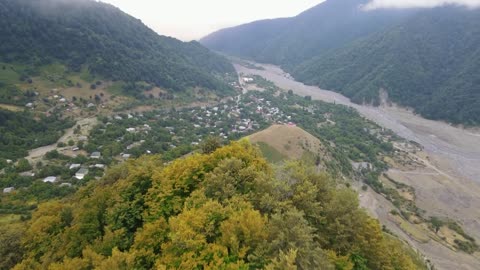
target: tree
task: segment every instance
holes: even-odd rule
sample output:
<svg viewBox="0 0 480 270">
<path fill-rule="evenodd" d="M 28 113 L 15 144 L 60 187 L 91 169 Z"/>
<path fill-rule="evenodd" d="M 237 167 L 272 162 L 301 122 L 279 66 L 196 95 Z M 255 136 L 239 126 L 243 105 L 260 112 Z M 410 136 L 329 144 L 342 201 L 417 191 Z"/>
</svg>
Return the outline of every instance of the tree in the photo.
<svg viewBox="0 0 480 270">
<path fill-rule="evenodd" d="M 430 220 L 430 222 L 432 226 L 435 231 L 435 233 L 439 233 L 438 232 L 441 228 L 442 227 L 445 225 L 444 220 L 443 222 L 440 218 L 436 217 L 431 217 Z"/>
<path fill-rule="evenodd" d="M 7 226 L 3 225 L 0 229 L 0 258 L 2 258 L 0 261 L 0 269 L 12 269 L 15 265 L 21 261 L 24 251 L 21 241 L 24 234 L 23 228 L 20 226 Z"/>
<path fill-rule="evenodd" d="M 219 137 L 209 136 L 203 141 L 201 145 L 201 149 L 202 153 L 207 154 L 213 153 L 217 148 L 221 147 L 222 143 L 220 138 Z"/>
<path fill-rule="evenodd" d="M 32 169 L 32 167 L 28 160 L 26 159 L 20 159 L 17 164 L 16 167 L 17 172 L 23 172 L 28 171 Z"/>
</svg>

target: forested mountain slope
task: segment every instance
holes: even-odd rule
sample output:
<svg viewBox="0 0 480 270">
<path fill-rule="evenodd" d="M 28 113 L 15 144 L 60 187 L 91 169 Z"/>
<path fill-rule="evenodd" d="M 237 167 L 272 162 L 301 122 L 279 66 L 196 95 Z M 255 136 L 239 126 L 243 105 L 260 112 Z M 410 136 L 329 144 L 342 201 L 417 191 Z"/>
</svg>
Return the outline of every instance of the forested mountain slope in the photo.
<svg viewBox="0 0 480 270">
<path fill-rule="evenodd" d="M 21 262 L 13 269 L 245 269 L 419 269 L 425 269 L 415 253 L 392 235 L 383 232 L 378 222 L 370 217 L 359 207 L 356 193 L 325 174 L 321 175 L 299 163 L 291 163 L 275 172 L 254 147 L 244 141 L 234 143 L 208 154 L 196 154 L 167 165 L 158 157 L 144 157 L 112 169 L 102 180 L 90 184 L 71 197 L 60 201 L 50 201 L 39 206 L 24 232 L 19 226 L 2 235 L 8 236 L 10 249 L 7 255 L 18 260 L 24 254 Z"/>
<path fill-rule="evenodd" d="M 218 31 L 202 39 L 201 43 L 212 49 L 224 52 L 229 54 L 252 59 L 261 62 L 273 63 L 289 69 L 313 57 L 330 49 L 339 47 L 357 38 L 382 29 L 398 21 L 415 12 L 414 10 L 384 10 L 364 11 L 360 8 L 368 0 L 328 0 L 302 13 L 295 17 L 271 20 L 265 20 Z"/>
<path fill-rule="evenodd" d="M 90 0 L 2 0 L 0 4 L 0 35 L 2 39 L 0 46 L 0 61 L 28 63 L 38 67 L 56 60 L 66 64 L 74 71 L 78 71 L 83 67 L 87 67 L 91 73 L 103 76 L 107 79 L 131 82 L 144 81 L 175 90 L 198 86 L 213 89 L 229 88 L 211 74 L 234 72 L 232 65 L 224 58 L 208 50 L 196 42 L 185 43 L 170 37 L 160 36 L 144 25 L 141 21 L 130 16 L 110 5 Z"/>
<path fill-rule="evenodd" d="M 431 119 L 442 119 L 455 123 L 480 124 L 480 51 L 480 9 L 472 10 L 459 7 L 448 6 L 424 11 L 401 24 L 352 43 L 342 48 L 303 63 L 293 71 L 295 77 L 307 83 L 317 85 L 327 89 L 335 89 L 357 102 L 379 102 L 379 90 L 383 89 L 387 91 L 391 100 L 406 106 L 412 107 L 419 113 Z"/>
<path fill-rule="evenodd" d="M 480 9 L 469 9 L 454 5 L 422 10 L 416 9 L 383 9 L 367 11 L 361 9 L 366 0 L 328 0 L 293 18 L 257 22 L 219 31 L 204 38 L 201 42 L 210 48 L 257 61 L 280 65 L 294 76 L 298 80 L 342 93 L 358 103 L 368 103 L 379 104 L 379 93 L 381 89 L 386 90 L 392 101 L 412 108 L 427 118 L 461 124 L 476 125 L 480 122 L 480 76 L 478 72 L 480 65 Z"/>
</svg>

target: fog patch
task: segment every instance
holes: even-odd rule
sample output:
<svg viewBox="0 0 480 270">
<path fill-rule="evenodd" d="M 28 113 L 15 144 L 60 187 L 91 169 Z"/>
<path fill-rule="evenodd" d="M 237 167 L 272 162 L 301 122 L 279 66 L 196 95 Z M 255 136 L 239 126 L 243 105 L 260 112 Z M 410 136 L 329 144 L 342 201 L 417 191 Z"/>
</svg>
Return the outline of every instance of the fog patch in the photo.
<svg viewBox="0 0 480 270">
<path fill-rule="evenodd" d="M 367 4 L 363 6 L 363 10 L 371 10 L 385 8 L 395 8 L 399 9 L 404 8 L 431 8 L 443 6 L 448 5 L 454 5 L 463 6 L 471 8 L 476 8 L 480 7 L 480 0 L 372 0 Z"/>
</svg>

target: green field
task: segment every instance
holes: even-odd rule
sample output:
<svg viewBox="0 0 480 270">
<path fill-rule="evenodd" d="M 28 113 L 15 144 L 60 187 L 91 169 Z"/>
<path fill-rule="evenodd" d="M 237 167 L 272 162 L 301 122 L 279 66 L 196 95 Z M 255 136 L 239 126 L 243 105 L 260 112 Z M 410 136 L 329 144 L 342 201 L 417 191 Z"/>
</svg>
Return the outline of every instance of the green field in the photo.
<svg viewBox="0 0 480 270">
<path fill-rule="evenodd" d="M 262 142 L 258 142 L 257 144 L 264 156 L 269 162 L 274 163 L 278 163 L 283 161 L 287 158 L 283 155 L 278 151 L 277 150 L 266 143 Z"/>
</svg>

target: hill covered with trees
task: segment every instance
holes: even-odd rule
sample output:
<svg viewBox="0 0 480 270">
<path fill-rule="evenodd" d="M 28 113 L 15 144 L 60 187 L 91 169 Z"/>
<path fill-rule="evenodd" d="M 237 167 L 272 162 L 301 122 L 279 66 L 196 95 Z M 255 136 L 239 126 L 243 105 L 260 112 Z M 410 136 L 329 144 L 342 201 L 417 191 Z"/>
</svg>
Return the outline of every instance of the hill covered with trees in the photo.
<svg viewBox="0 0 480 270">
<path fill-rule="evenodd" d="M 295 17 L 255 22 L 228 29 L 221 30 L 204 38 L 201 42 L 212 49 L 261 62 L 271 63 L 279 65 L 292 74 L 297 80 L 341 93 L 351 98 L 354 102 L 380 104 L 380 90 L 385 90 L 392 101 L 405 106 L 414 108 L 417 112 L 430 119 L 443 120 L 459 124 L 476 125 L 480 124 L 480 94 L 478 70 L 480 66 L 479 36 L 480 14 L 479 9 L 469 9 L 454 5 L 422 10 L 414 9 L 391 9 L 363 10 L 362 5 L 369 1 L 359 0 L 329 0 Z"/>
<path fill-rule="evenodd" d="M 409 10 L 376 10 L 366 12 L 360 9 L 361 5 L 368 3 L 368 0 L 328 0 L 294 17 L 259 21 L 218 31 L 203 38 L 200 42 L 211 49 L 224 52 L 236 56 L 252 59 L 257 61 L 279 65 L 288 70 L 307 60 L 331 49 L 340 47 L 358 38 L 383 29 L 402 20 L 415 11 Z"/>
<path fill-rule="evenodd" d="M 6 267 L 19 263 L 14 269 L 261 269 L 425 269 L 413 251 L 393 236 L 383 231 L 377 221 L 369 217 L 358 205 L 357 196 L 352 190 L 324 174 L 318 174 L 301 163 L 290 163 L 279 169 L 272 169 L 255 148 L 244 140 L 204 154 L 195 154 L 167 165 L 158 157 L 144 157 L 111 169 L 101 181 L 91 183 L 70 197 L 41 204 L 24 231 L 17 226 L 2 229 L 2 242 L 8 239 L 8 248 L 0 251 L 9 261 L 4 261 Z"/>
<path fill-rule="evenodd" d="M 91 74 L 102 76 L 106 79 L 130 82 L 144 81 L 167 89 L 180 90 L 190 87 L 200 87 L 216 90 L 229 90 L 228 86 L 215 76 L 234 71 L 233 66 L 224 58 L 210 51 L 196 42 L 185 43 L 170 37 L 160 36 L 144 25 L 141 21 L 130 16 L 113 6 L 92 0 L 6 0 L 0 2 L 0 36 L 5 37 L 0 44 L 0 61 L 28 64 L 32 67 L 25 71 L 25 76 L 35 76 L 36 67 L 59 61 L 68 66 L 71 71 L 79 71 L 83 68 L 87 68 Z"/>
<path fill-rule="evenodd" d="M 357 103 L 368 102 L 379 103 L 379 89 L 386 90 L 391 100 L 402 105 L 414 108 L 417 112 L 431 119 L 441 119 L 456 123 L 462 123 L 474 125 L 480 123 L 480 76 L 478 72 L 480 66 L 480 10 L 470 10 L 465 8 L 443 7 L 422 12 L 403 23 L 355 42 L 306 62 L 294 69 L 293 73 L 295 77 L 309 84 L 317 85 L 327 89 L 334 89 L 351 98 Z"/>
</svg>

